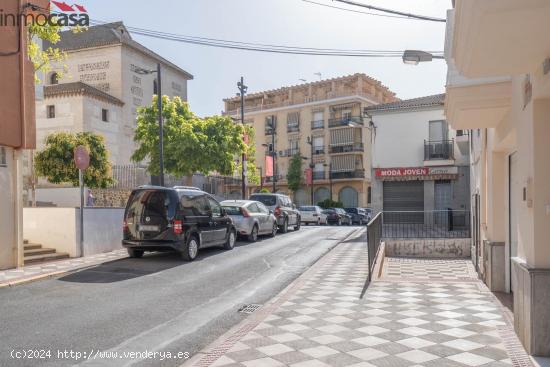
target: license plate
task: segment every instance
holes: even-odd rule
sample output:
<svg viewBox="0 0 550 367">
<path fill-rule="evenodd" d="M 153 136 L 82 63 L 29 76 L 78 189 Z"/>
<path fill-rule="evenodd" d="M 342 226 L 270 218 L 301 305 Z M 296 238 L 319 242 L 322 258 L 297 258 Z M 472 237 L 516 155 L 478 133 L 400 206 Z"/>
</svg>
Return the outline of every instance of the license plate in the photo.
<svg viewBox="0 0 550 367">
<path fill-rule="evenodd" d="M 159 230 L 159 226 L 157 225 L 140 225 L 139 227 L 139 231 L 146 232 L 158 232 Z"/>
</svg>

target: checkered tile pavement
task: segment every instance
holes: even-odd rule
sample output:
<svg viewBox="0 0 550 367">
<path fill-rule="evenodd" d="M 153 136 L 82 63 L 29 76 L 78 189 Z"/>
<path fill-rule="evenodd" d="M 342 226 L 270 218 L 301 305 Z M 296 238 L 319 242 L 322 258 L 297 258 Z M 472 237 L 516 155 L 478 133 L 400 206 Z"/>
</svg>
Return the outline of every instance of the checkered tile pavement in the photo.
<svg viewBox="0 0 550 367">
<path fill-rule="evenodd" d="M 364 243 L 343 243 L 325 257 L 297 287 L 291 288 L 277 307 L 266 315 L 250 316 L 259 320 L 241 335 L 235 333 L 205 353 L 202 358 L 190 361 L 186 366 L 264 367 L 277 366 L 310 367 L 337 366 L 370 367 L 463 367 L 470 366 L 501 367 L 512 366 L 512 361 L 508 355 L 499 329 L 508 327 L 500 306 L 482 284 L 472 277 L 468 261 L 444 261 L 387 259 L 386 276 L 364 288 L 367 271 L 367 259 Z"/>
<path fill-rule="evenodd" d="M 116 251 L 78 258 L 74 258 L 40 264 L 25 266 L 21 268 L 0 271 L 0 287 L 15 282 L 39 276 L 46 276 L 50 274 L 55 274 L 61 272 L 75 270 L 127 257 L 128 255 L 126 250 L 116 250 Z"/>
</svg>

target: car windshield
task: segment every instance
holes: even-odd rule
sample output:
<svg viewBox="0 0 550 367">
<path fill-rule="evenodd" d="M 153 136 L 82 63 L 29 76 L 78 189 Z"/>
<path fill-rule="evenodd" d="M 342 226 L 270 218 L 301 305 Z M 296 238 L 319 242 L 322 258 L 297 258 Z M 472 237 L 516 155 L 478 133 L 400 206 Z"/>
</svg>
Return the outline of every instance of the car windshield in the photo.
<svg viewBox="0 0 550 367">
<path fill-rule="evenodd" d="M 348 213 L 357 213 L 357 209 L 355 208 L 345 208 L 344 210 Z"/>
<path fill-rule="evenodd" d="M 311 206 L 304 206 L 299 208 L 300 211 L 315 211 L 315 207 Z"/>
<path fill-rule="evenodd" d="M 252 195 L 251 198 L 251 200 L 259 201 L 260 202 L 267 206 L 274 206 L 277 204 L 277 200 L 276 196 L 272 195 Z"/>
<path fill-rule="evenodd" d="M 221 207 L 225 209 L 225 210 L 228 215 L 242 215 L 240 208 L 241 207 L 233 206 L 225 206 L 225 205 Z"/>
<path fill-rule="evenodd" d="M 335 210 L 331 209 L 327 209 L 322 212 L 325 214 L 331 214 L 335 213 Z"/>
</svg>

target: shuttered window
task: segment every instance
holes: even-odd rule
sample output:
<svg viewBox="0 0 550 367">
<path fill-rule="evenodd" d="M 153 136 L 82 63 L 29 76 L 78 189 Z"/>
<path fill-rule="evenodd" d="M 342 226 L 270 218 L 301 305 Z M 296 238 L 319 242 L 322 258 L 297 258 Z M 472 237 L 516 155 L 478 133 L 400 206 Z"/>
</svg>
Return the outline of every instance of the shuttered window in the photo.
<svg viewBox="0 0 550 367">
<path fill-rule="evenodd" d="M 383 211 L 424 211 L 424 181 L 384 181 L 383 186 Z"/>
<path fill-rule="evenodd" d="M 299 125 L 300 112 L 293 112 L 292 113 L 288 113 L 287 118 L 287 123 L 288 127 L 298 127 Z"/>
<path fill-rule="evenodd" d="M 337 129 L 331 130 L 330 135 L 331 133 L 331 141 L 330 145 L 333 146 L 340 146 L 353 144 L 354 140 L 354 129 L 346 128 L 342 129 Z"/>
<path fill-rule="evenodd" d="M 341 156 L 336 156 L 332 157 L 332 172 L 351 172 L 355 171 L 356 167 L 356 159 L 355 155 L 343 155 Z"/>
</svg>

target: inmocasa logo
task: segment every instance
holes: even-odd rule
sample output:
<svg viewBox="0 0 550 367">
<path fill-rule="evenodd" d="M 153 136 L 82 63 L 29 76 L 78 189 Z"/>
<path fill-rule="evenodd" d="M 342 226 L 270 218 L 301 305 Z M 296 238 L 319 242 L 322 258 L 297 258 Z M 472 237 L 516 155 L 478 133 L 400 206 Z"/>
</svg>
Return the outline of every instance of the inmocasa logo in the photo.
<svg viewBox="0 0 550 367">
<path fill-rule="evenodd" d="M 3 9 L 0 9 L 0 26 L 4 26 L 13 27 L 22 25 L 26 26 L 33 25 L 46 26 L 44 25 L 67 27 L 75 27 L 77 26 L 86 27 L 90 25 L 90 19 L 87 11 L 84 6 L 75 3 L 69 4 L 65 2 L 51 0 L 47 9 L 37 8 L 30 3 L 26 5 L 24 9 L 20 14 L 8 13 L 4 13 Z"/>
</svg>

